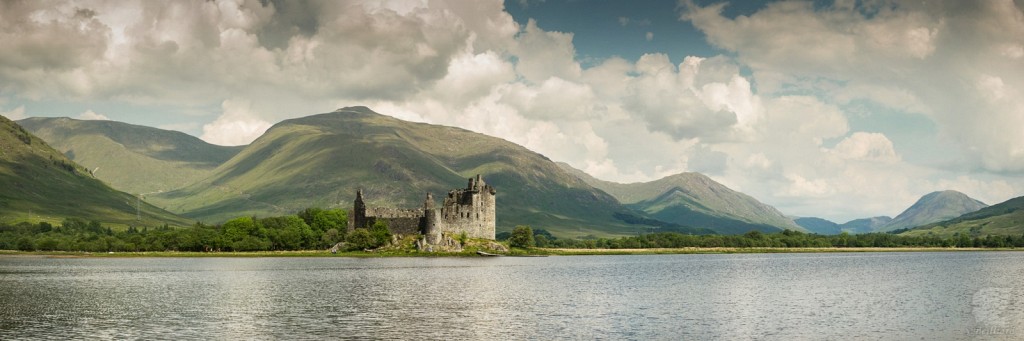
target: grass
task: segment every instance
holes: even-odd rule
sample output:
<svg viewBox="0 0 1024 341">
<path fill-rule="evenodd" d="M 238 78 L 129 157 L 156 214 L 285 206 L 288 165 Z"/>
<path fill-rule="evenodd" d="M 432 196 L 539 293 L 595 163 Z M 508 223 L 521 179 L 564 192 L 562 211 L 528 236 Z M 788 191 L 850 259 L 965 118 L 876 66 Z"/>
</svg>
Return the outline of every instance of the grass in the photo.
<svg viewBox="0 0 1024 341">
<path fill-rule="evenodd" d="M 719 247 L 705 248 L 693 247 L 695 248 L 665 248 L 643 249 L 536 249 L 543 254 L 568 256 L 573 255 L 636 255 L 659 254 L 747 254 L 770 253 L 846 253 L 869 252 L 941 252 L 964 251 L 1024 251 L 1024 249 L 1004 248 L 956 248 L 934 247 L 900 247 L 882 248 L 876 247 L 854 248 L 840 248 L 836 247 L 824 248 L 813 247 L 803 248 L 792 248 L 788 247 L 774 248 L 766 248 L 762 247 L 748 248 Z"/>
<path fill-rule="evenodd" d="M 191 252 L 169 251 L 145 252 L 107 252 L 51 251 L 22 251 L 0 250 L 0 255 L 13 256 L 32 256 L 65 257 L 73 258 L 82 257 L 110 258 L 240 258 L 281 257 L 333 257 L 366 258 L 405 257 L 481 257 L 474 251 L 439 253 L 392 251 L 373 252 L 363 251 L 347 251 L 334 254 L 326 250 L 274 251 L 230 252 Z"/>
<path fill-rule="evenodd" d="M 426 192 L 432 192 L 438 205 L 450 189 L 464 187 L 468 177 L 481 173 L 487 182 L 497 188 L 498 230 L 509 230 L 518 225 L 528 225 L 549 230 L 559 236 L 568 237 L 578 235 L 614 236 L 635 234 L 640 228 L 616 221 L 611 213 L 625 209 L 609 195 L 594 189 L 559 168 L 547 158 L 504 140 L 456 128 L 406 122 L 370 112 L 364 108 L 350 108 L 341 112 L 318 115 L 284 121 L 276 125 L 234 157 L 217 168 L 210 177 L 182 189 L 149 196 L 152 201 L 161 207 L 207 223 L 219 223 L 232 218 L 245 215 L 274 216 L 293 213 L 307 207 L 350 208 L 357 187 L 363 189 L 370 206 L 379 206 L 412 208 L 421 206 Z"/>
<path fill-rule="evenodd" d="M 87 121 L 64 118 L 30 118 L 19 122 L 23 127 L 45 141 L 52 147 L 89 169 L 96 170 L 95 176 L 120 190 L 135 194 L 160 192 L 179 188 L 206 177 L 217 166 L 238 152 L 242 148 L 211 145 L 197 138 L 180 132 L 164 130 L 112 121 Z"/>
<path fill-rule="evenodd" d="M 143 201 L 138 203 L 135 196 L 114 190 L 101 181 L 91 176 L 90 171 L 76 164 L 38 138 L 28 133 L 21 127 L 5 118 L 0 118 L 0 189 L 0 218 L 6 223 L 47 221 L 52 223 L 65 217 L 76 217 L 108 223 L 142 226 L 159 226 L 166 224 L 181 226 L 191 225 L 191 221 L 162 210 Z M 136 221 L 136 203 L 141 210 L 141 222 Z"/>
<path fill-rule="evenodd" d="M 524 249 L 514 248 L 503 256 L 575 256 L 598 255 L 649 255 L 672 254 L 756 254 L 779 253 L 867 253 L 890 252 L 955 252 L 978 251 L 1024 251 L 1018 248 L 956 248 L 934 247 L 852 248 L 734 248 L 718 247 L 714 248 L 667 248 L 645 249 L 568 249 L 538 248 Z M 335 257 L 358 258 L 417 257 L 481 257 L 476 253 L 476 249 L 467 249 L 462 252 L 433 253 L 419 252 L 412 250 L 391 250 L 375 252 L 361 251 L 351 251 L 334 254 L 324 250 L 283 251 L 231 252 L 182 252 L 172 251 L 150 252 L 125 252 L 103 253 L 47 251 L 30 251 L 32 252 L 0 250 L 0 255 L 13 256 L 80 257 L 113 258 L 140 258 L 149 257 L 158 258 L 163 257 L 182 258 L 201 257 L 224 258 L 293 257 Z"/>
</svg>

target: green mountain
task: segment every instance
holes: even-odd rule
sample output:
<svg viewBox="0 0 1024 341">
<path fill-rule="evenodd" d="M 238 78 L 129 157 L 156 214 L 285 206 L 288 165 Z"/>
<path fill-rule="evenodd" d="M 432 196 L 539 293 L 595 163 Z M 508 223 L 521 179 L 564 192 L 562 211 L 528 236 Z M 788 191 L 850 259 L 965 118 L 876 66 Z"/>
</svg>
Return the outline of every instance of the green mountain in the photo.
<svg viewBox="0 0 1024 341">
<path fill-rule="evenodd" d="M 568 174 L 547 158 L 508 141 L 457 128 L 409 122 L 378 114 L 365 107 L 342 108 L 335 112 L 282 121 L 226 162 L 215 169 L 209 177 L 182 189 L 152 196 L 152 201 L 162 207 L 205 222 L 215 223 L 239 216 L 254 215 L 264 216 L 290 214 L 306 207 L 333 207 L 350 208 L 357 189 L 362 188 L 368 205 L 406 208 L 421 207 L 427 191 L 433 193 L 439 202 L 450 189 L 465 187 L 469 177 L 479 174 L 497 189 L 497 215 L 499 231 L 507 231 L 520 224 L 544 229 L 563 237 L 624 235 L 647 230 L 645 226 L 631 225 L 614 217 L 628 211 L 612 197 Z"/>
<path fill-rule="evenodd" d="M 140 201 L 132 195 L 114 190 L 90 174 L 89 170 L 77 164 L 16 123 L 0 115 L 0 195 L 0 221 L 8 223 L 22 221 L 46 221 L 57 223 L 66 218 L 78 218 L 122 225 L 155 226 L 166 224 L 185 226 L 190 225 L 190 221 Z M 138 206 L 140 220 L 136 220 Z"/>
<path fill-rule="evenodd" d="M 885 232 L 899 229 L 910 228 L 951 219 L 972 212 L 977 211 L 988 206 L 983 203 L 957 191 L 948 190 L 930 193 L 921 198 L 914 204 L 896 217 L 889 223 L 881 227 L 878 231 Z"/>
<path fill-rule="evenodd" d="M 886 216 L 876 216 L 878 217 L 865 218 L 852 220 L 846 223 L 840 225 L 840 230 L 855 234 L 877 232 L 884 226 L 892 222 L 893 218 Z"/>
<path fill-rule="evenodd" d="M 793 219 L 796 224 L 813 233 L 825 235 L 831 235 L 840 234 L 842 231 L 839 224 L 825 219 L 814 217 L 801 217 Z"/>
<path fill-rule="evenodd" d="M 29 118 L 18 122 L 26 129 L 42 139 L 77 163 L 90 169 L 96 177 L 106 182 L 116 189 L 136 194 L 148 194 L 181 188 L 210 175 L 215 168 L 228 160 L 240 151 L 242 147 L 226 147 L 209 144 L 195 137 L 183 133 L 111 121 L 88 121 L 65 118 Z"/>
<path fill-rule="evenodd" d="M 844 232 L 854 234 L 858 234 L 875 232 L 885 225 L 890 223 L 893 219 L 885 215 L 876 217 L 857 219 L 841 224 L 836 223 L 825 219 L 813 217 L 803 217 L 794 219 L 795 223 L 814 233 L 826 235 L 835 235 Z"/>
<path fill-rule="evenodd" d="M 690 226 L 711 229 L 719 233 L 730 234 L 743 233 L 752 230 L 775 232 L 785 229 L 804 230 L 773 207 L 762 203 L 747 195 L 730 189 L 699 173 L 683 173 L 644 183 L 621 184 L 597 179 L 564 163 L 559 163 L 562 168 L 572 173 L 587 183 L 610 194 L 628 207 L 641 211 L 658 220 Z"/>
<path fill-rule="evenodd" d="M 915 228 L 903 233 L 905 235 L 924 235 L 933 234 L 946 237 L 958 234 L 974 237 L 990 235 L 1003 236 L 1011 235 L 1018 236 L 1024 235 L 1024 197 L 1017 197 L 1002 203 L 986 207 L 976 211 L 962 215 L 956 218 Z"/>
</svg>

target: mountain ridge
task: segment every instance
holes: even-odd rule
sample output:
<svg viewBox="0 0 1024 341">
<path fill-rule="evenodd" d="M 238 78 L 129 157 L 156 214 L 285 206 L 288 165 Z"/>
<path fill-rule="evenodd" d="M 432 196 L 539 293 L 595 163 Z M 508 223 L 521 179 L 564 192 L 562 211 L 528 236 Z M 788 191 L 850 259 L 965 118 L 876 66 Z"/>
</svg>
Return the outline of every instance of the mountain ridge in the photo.
<svg viewBox="0 0 1024 341">
<path fill-rule="evenodd" d="M 683 173 L 672 175 L 653 181 L 628 184 L 623 184 L 597 179 L 564 163 L 559 163 L 560 166 L 589 184 L 608 193 L 627 206 L 644 212 L 659 220 L 692 226 L 710 228 L 721 233 L 734 234 L 754 230 L 773 232 L 789 229 L 806 231 L 773 207 L 760 202 L 748 195 L 733 190 L 700 173 Z"/>
<path fill-rule="evenodd" d="M 101 181 L 92 176 L 89 170 L 69 159 L 41 139 L 6 117 L 0 116 L 0 189 L 0 214 L 5 222 L 28 221 L 46 221 L 58 224 L 66 218 L 77 218 L 121 225 L 152 226 L 171 224 L 182 226 L 190 225 L 191 221 L 162 210 L 140 200 L 134 195 L 114 190 Z"/>
<path fill-rule="evenodd" d="M 923 196 L 911 206 L 898 215 L 890 222 L 881 227 L 877 231 L 884 232 L 920 226 L 951 219 L 965 214 L 979 210 L 988 206 L 982 202 L 972 198 L 961 192 L 950 190 L 931 192 Z"/>
<path fill-rule="evenodd" d="M 609 195 L 566 173 L 544 156 L 508 141 L 459 128 L 410 122 L 379 114 L 365 107 L 349 107 L 327 113 L 286 120 L 275 125 L 229 160 L 216 168 L 208 178 L 178 190 L 153 196 L 153 201 L 176 212 L 205 221 L 215 222 L 243 215 L 274 215 L 290 213 L 305 207 L 334 207 L 350 209 L 356 188 L 362 188 L 368 205 L 404 208 L 421 207 L 426 192 L 437 195 L 465 186 L 466 179 L 478 174 L 497 189 L 498 231 L 509 230 L 516 225 L 527 225 L 548 230 L 561 236 L 614 235 L 634 234 L 645 229 L 617 220 L 613 214 L 629 211 Z"/>
<path fill-rule="evenodd" d="M 976 211 L 967 213 L 952 219 L 916 227 L 903 232 L 904 235 L 936 235 L 946 237 L 957 235 L 965 235 L 971 237 L 977 237 L 990 235 L 999 236 L 1013 236 L 1018 237 L 1024 234 L 1024 197 L 1016 197 L 1000 203 L 986 207 Z"/>
<path fill-rule="evenodd" d="M 64 117 L 54 118 L 36 118 L 21 119 L 20 124 L 74 161 L 95 171 L 95 176 L 119 190 L 137 194 L 147 194 L 178 189 L 207 176 L 218 166 L 239 152 L 242 148 L 213 145 L 185 133 L 113 121 L 99 120 L 78 120 Z"/>
</svg>

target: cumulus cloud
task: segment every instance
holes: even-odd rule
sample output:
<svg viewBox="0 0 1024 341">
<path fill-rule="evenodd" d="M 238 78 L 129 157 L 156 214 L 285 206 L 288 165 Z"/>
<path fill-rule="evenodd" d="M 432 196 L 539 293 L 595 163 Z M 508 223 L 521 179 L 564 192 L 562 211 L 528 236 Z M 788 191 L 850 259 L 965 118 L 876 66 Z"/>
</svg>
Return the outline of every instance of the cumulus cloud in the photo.
<svg viewBox="0 0 1024 341">
<path fill-rule="evenodd" d="M 106 116 L 101 114 L 97 114 L 97 113 L 91 110 L 87 110 L 76 117 L 77 119 L 86 120 L 109 120 L 111 119 Z"/>
<path fill-rule="evenodd" d="M 532 18 L 527 24 L 524 30 L 517 36 L 516 43 L 511 50 L 517 55 L 519 60 L 516 66 L 517 72 L 530 82 L 539 83 L 551 77 L 557 77 L 570 80 L 574 80 L 581 75 L 581 67 L 575 59 L 575 49 L 572 43 L 573 34 L 553 31 L 545 31 L 539 28 Z"/>
<path fill-rule="evenodd" d="M 262 135 L 272 124 L 263 120 L 254 112 L 251 103 L 245 100 L 225 100 L 222 104 L 223 114 L 214 121 L 203 126 L 203 133 L 201 138 L 209 143 L 230 146 L 247 144 Z"/>
<path fill-rule="evenodd" d="M 850 160 L 876 161 L 889 162 L 898 161 L 899 157 L 895 151 L 892 143 L 884 134 L 876 133 L 856 132 L 840 142 L 833 148 L 829 152 L 839 157 Z"/>
<path fill-rule="evenodd" d="M 644 181 L 685 171 L 700 171 L 793 214 L 847 218 L 896 213 L 921 195 L 945 187 L 993 193 L 986 201 L 995 202 L 1021 189 L 1021 184 L 991 174 L 1024 173 L 1024 44 L 1024 15 L 1012 1 L 961 2 L 840 2 L 819 6 L 806 2 L 772 2 L 747 16 L 725 17 L 723 4 L 700 6 L 684 0 L 679 14 L 728 55 L 690 56 L 651 53 L 634 60 L 613 57 L 581 64 L 573 43 L 574 33 L 548 30 L 532 19 L 520 26 L 504 9 L 503 1 L 346 1 L 342 2 L 240 1 L 117 2 L 83 0 L 79 2 L 0 2 L 0 94 L 23 100 L 99 101 L 165 106 L 206 120 L 200 137 L 215 144 L 234 145 L 250 143 L 278 120 L 360 104 L 403 119 L 457 126 L 504 138 L 603 178 L 625 182 Z M 867 101 L 870 115 L 918 115 L 936 123 L 938 138 L 960 148 L 947 153 L 960 172 L 911 163 L 913 151 L 899 146 L 899 132 L 874 130 L 850 112 Z M 651 26 L 650 20 L 622 17 L 619 26 Z M 2 114 L 24 117 L 24 105 Z M 653 41 L 653 30 L 643 37 Z"/>
<path fill-rule="evenodd" d="M 751 15 L 728 18 L 722 15 L 724 3 L 703 7 L 685 1 L 682 16 L 706 34 L 711 43 L 737 54 L 737 58 L 752 69 L 762 95 L 800 89 L 843 101 L 868 100 L 894 110 L 928 115 L 938 124 L 944 135 L 962 145 L 962 161 L 992 171 L 1024 171 L 1024 156 L 1017 147 L 1024 142 L 1019 128 L 1024 102 L 1019 95 L 1024 85 L 1024 65 L 1020 64 L 1020 37 L 1024 32 L 1024 13 L 1012 0 L 976 2 L 945 1 L 920 3 L 905 2 L 852 5 L 815 6 L 808 2 L 776 2 Z M 973 113 L 986 113 L 985 119 L 978 119 Z"/>
<path fill-rule="evenodd" d="M 0 115 L 4 116 L 9 119 L 15 121 L 23 119 L 27 117 L 25 113 L 25 108 L 23 105 L 15 108 L 9 111 L 0 112 Z"/>
</svg>

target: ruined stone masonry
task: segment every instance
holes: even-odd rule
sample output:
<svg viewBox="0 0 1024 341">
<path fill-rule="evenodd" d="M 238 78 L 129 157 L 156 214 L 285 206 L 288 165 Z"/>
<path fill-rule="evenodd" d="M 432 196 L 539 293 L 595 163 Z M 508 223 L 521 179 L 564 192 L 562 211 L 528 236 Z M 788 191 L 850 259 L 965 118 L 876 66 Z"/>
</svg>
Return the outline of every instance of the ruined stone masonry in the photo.
<svg viewBox="0 0 1024 341">
<path fill-rule="evenodd" d="M 436 208 L 432 194 L 427 193 L 423 208 L 409 209 L 383 208 L 366 208 L 361 190 L 357 191 L 353 211 L 349 213 L 349 231 L 358 228 L 366 228 L 373 225 L 378 220 L 384 220 L 392 234 L 400 234 L 404 235 L 421 234 L 428 244 L 436 245 L 442 242 L 445 237 L 451 238 L 464 232 L 470 238 L 495 240 L 495 199 L 496 189 L 484 182 L 479 174 L 474 178 L 470 178 L 466 189 L 454 189 L 449 192 L 440 208 Z"/>
</svg>

